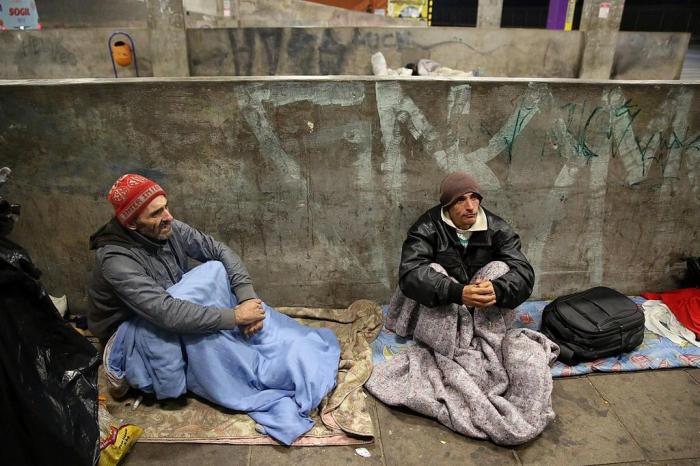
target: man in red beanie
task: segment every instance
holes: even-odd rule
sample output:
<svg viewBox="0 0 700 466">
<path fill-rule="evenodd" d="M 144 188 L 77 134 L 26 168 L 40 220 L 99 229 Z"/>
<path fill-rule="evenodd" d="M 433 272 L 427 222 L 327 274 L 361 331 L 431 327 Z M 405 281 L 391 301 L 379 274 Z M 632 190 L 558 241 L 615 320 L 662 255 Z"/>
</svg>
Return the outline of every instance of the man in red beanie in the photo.
<svg viewBox="0 0 700 466">
<path fill-rule="evenodd" d="M 115 217 L 90 237 L 90 248 L 96 251 L 96 262 L 89 290 L 89 297 L 92 304 L 88 317 L 88 326 L 92 333 L 102 339 L 108 339 L 121 323 L 134 316 L 139 316 L 164 329 L 180 333 L 205 333 L 242 326 L 248 334 L 260 331 L 265 316 L 261 302 L 254 291 L 250 277 L 239 257 L 224 244 L 173 218 L 169 211 L 166 193 L 156 182 L 137 174 L 126 174 L 119 178 L 111 188 L 107 197 L 115 211 Z M 186 270 L 188 257 L 201 261 L 215 260 L 222 262 L 230 279 L 231 288 L 240 303 L 234 308 L 212 308 L 181 300 L 170 299 L 165 289 L 179 282 Z"/>
<path fill-rule="evenodd" d="M 261 302 L 256 295 L 249 275 L 238 256 L 226 245 L 174 218 L 170 213 L 166 193 L 157 183 L 140 175 L 128 174 L 118 178 L 107 196 L 114 209 L 115 217 L 91 237 L 91 248 L 96 251 L 96 262 L 89 291 L 92 308 L 88 316 L 89 329 L 97 336 L 107 340 L 103 356 L 104 370 L 110 394 L 118 399 L 131 388 L 154 394 L 157 399 L 176 398 L 190 392 L 228 409 L 247 412 L 267 434 L 288 445 L 315 425 L 310 415 L 335 385 L 341 349 L 331 329 L 307 327 Z M 202 263 L 189 270 L 189 258 Z"/>
<path fill-rule="evenodd" d="M 530 296 L 534 282 L 534 271 L 520 249 L 520 239 L 507 222 L 481 206 L 483 195 L 476 179 L 469 174 L 462 172 L 452 172 L 440 184 L 440 203 L 424 213 L 410 229 L 403 245 L 399 276 L 399 287 L 390 306 L 387 326 L 403 336 L 410 335 L 413 331 L 420 305 L 431 307 L 453 304 L 464 305 L 470 308 L 484 308 L 494 305 L 506 308 L 515 308 Z"/>
</svg>

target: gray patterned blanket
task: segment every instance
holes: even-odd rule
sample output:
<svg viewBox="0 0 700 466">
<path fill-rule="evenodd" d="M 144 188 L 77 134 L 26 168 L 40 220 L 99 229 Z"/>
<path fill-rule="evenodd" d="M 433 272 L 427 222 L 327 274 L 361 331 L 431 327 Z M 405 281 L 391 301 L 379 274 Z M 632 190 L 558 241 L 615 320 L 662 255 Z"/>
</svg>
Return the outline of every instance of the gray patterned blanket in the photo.
<svg viewBox="0 0 700 466">
<path fill-rule="evenodd" d="M 481 310 L 475 310 L 473 316 L 466 307 L 455 304 L 432 308 L 419 305 L 397 290 L 390 306 L 387 327 L 403 336 L 414 335 L 418 345 L 376 366 L 365 387 L 375 396 L 388 405 L 403 406 L 436 419 L 449 428 L 466 436 L 490 440 L 499 445 L 518 445 L 537 437 L 555 417 L 551 404 L 552 379 L 550 369 L 558 354 L 558 346 L 539 333 L 528 329 L 511 329 L 515 311 L 494 306 Z"/>
</svg>

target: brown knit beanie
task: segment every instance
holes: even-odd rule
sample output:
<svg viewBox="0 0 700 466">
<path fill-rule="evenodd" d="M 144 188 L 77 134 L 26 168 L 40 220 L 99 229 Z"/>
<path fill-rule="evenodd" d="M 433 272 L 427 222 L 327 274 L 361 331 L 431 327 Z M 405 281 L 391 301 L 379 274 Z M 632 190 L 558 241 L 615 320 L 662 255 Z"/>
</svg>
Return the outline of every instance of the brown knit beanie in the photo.
<svg viewBox="0 0 700 466">
<path fill-rule="evenodd" d="M 480 194 L 480 189 L 477 180 L 472 176 L 464 172 L 451 172 L 442 182 L 440 188 L 440 205 L 447 207 L 451 205 L 461 196 L 467 193 L 474 193 L 480 200 L 484 197 Z"/>
</svg>

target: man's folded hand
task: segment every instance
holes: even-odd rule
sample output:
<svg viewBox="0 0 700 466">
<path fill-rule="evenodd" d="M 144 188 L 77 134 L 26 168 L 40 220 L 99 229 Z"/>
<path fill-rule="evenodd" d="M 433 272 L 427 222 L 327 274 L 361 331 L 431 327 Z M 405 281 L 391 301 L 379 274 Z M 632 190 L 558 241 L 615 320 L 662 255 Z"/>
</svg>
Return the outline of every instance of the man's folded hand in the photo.
<svg viewBox="0 0 700 466">
<path fill-rule="evenodd" d="M 263 320 L 265 315 L 261 299 L 255 299 L 250 299 L 238 305 L 233 309 L 236 321 L 237 324 L 246 326 Z"/>
<path fill-rule="evenodd" d="M 490 306 L 496 303 L 496 298 L 494 289 L 491 281 L 484 281 L 478 280 L 473 284 L 467 285 L 463 288 L 462 295 L 462 301 L 465 306 L 472 306 L 481 308 Z"/>
<path fill-rule="evenodd" d="M 265 321 L 261 320 L 254 323 L 240 327 L 246 337 L 249 337 L 257 333 L 262 330 L 264 322 Z"/>
</svg>

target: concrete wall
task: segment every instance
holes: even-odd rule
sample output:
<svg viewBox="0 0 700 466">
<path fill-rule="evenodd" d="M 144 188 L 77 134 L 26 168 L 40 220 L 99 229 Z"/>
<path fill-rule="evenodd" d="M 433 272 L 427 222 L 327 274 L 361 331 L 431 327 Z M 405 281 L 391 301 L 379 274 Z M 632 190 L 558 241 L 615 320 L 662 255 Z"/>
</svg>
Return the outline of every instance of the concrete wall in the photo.
<svg viewBox="0 0 700 466">
<path fill-rule="evenodd" d="M 48 29 L 40 31 L 3 31 L 0 35 L 0 79 L 114 77 L 107 40 L 115 29 L 107 28 L 76 28 L 74 29 Z M 130 34 L 135 42 L 140 76 L 153 76 L 148 29 L 137 29 L 125 28 L 120 29 Z M 133 64 L 126 68 L 116 67 L 119 77 L 136 76 Z"/>
<path fill-rule="evenodd" d="M 642 33 L 619 31 L 618 40 L 611 73 L 611 79 L 679 79 L 681 74 L 690 39 L 690 33 L 670 33 L 662 32 Z"/>
<path fill-rule="evenodd" d="M 523 249 L 537 270 L 536 297 L 549 297 L 603 283 L 629 293 L 671 287 L 686 255 L 700 255 L 700 108 L 698 83 L 655 83 L 506 80 L 477 79 L 468 82 L 443 79 L 304 78 L 300 79 L 172 79 L 0 82 L 0 165 L 9 165 L 15 172 L 3 195 L 23 204 L 22 218 L 12 237 L 27 247 L 45 273 L 44 280 L 53 294 L 67 293 L 75 310 L 86 307 L 84 288 L 91 263 L 87 237 L 110 217 L 110 207 L 104 197 L 112 182 L 124 172 L 135 171 L 157 179 L 168 192 L 174 215 L 228 243 L 242 255 L 262 296 L 274 305 L 343 306 L 360 297 L 387 302 L 394 287 L 401 246 L 406 231 L 419 214 L 436 203 L 438 182 L 452 169 L 467 169 L 480 179 L 485 192 L 484 205 L 510 221 L 522 237 Z"/>
<path fill-rule="evenodd" d="M 582 33 L 576 32 L 518 29 L 489 29 L 435 27 L 426 29 L 370 28 L 281 28 L 211 29 L 189 30 L 190 69 L 192 76 L 244 75 L 372 75 L 370 56 L 377 51 L 382 51 L 390 68 L 396 68 L 423 58 L 433 59 L 448 67 L 465 70 L 480 68 L 489 76 L 577 77 L 582 44 Z"/>
<path fill-rule="evenodd" d="M 478 0 L 477 17 L 477 28 L 499 28 L 501 24 L 503 5 L 503 0 Z"/>
<path fill-rule="evenodd" d="M 185 24 L 182 0 L 159 0 L 148 2 L 148 21 L 149 41 L 152 52 L 151 59 L 154 76 L 173 77 L 186 77 L 190 76 Z"/>
<path fill-rule="evenodd" d="M 371 74 L 370 56 L 379 49 L 384 53 L 390 67 L 398 67 L 422 58 L 431 58 L 451 68 L 467 70 L 478 68 L 487 76 L 578 77 L 583 47 L 583 33 L 556 31 L 520 29 L 479 30 L 472 28 L 436 28 L 421 29 L 411 28 L 287 28 L 189 29 L 187 33 L 190 73 L 195 76 L 266 75 L 367 75 Z M 0 35 L 0 79 L 43 78 L 113 77 L 106 42 L 113 29 L 105 28 L 89 29 L 85 28 L 36 31 L 7 31 Z M 690 36 L 686 33 L 646 33 L 620 32 L 612 77 L 628 79 L 678 79 Z M 141 76 L 153 76 L 148 29 L 126 29 L 135 37 Z M 133 76 L 133 69 L 119 69 L 120 76 Z"/>
<path fill-rule="evenodd" d="M 615 50 L 609 45 L 618 43 L 618 32 L 624 8 L 625 0 L 612 0 L 602 3 L 597 0 L 583 0 L 580 30 L 585 31 L 586 43 L 581 62 L 580 77 L 586 79 L 609 79 L 614 65 Z"/>
<path fill-rule="evenodd" d="M 579 78 L 585 35 L 577 30 L 571 32 L 525 29 L 484 29 L 435 27 L 427 29 L 367 28 L 266 28 L 189 30 L 190 71 L 193 76 L 258 75 L 372 75 L 370 56 L 377 51 L 382 51 L 390 67 L 396 68 L 423 58 L 431 58 L 450 68 L 469 70 L 479 68 L 485 76 Z M 613 77 L 617 79 L 678 79 L 690 36 L 686 33 L 649 33 L 621 32 L 618 37 Z"/>
</svg>

